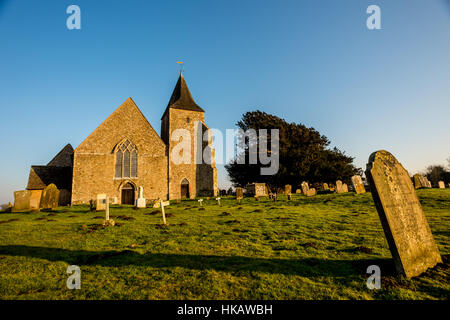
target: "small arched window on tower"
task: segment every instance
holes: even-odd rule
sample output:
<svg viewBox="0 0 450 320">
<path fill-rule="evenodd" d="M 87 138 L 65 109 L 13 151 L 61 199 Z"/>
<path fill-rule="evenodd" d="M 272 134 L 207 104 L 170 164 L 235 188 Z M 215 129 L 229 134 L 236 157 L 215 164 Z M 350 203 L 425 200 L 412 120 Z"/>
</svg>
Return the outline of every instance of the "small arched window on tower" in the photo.
<svg viewBox="0 0 450 320">
<path fill-rule="evenodd" d="M 138 155 L 136 146 L 127 139 L 119 144 L 116 148 L 115 163 L 115 178 L 137 178 Z"/>
</svg>

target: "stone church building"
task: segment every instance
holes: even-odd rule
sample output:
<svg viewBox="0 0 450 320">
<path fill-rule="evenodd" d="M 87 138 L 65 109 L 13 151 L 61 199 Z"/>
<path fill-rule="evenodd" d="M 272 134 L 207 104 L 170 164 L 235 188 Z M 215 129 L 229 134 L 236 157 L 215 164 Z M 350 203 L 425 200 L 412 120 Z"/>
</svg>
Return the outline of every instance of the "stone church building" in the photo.
<svg viewBox="0 0 450 320">
<path fill-rule="evenodd" d="M 53 182 L 61 190 L 60 205 L 86 203 L 96 198 L 97 194 L 106 193 L 108 197 L 117 199 L 118 204 L 134 204 L 138 194 L 138 187 L 142 186 L 145 199 L 171 199 L 194 198 L 198 196 L 213 196 L 217 194 L 217 173 L 214 161 L 214 150 L 212 146 L 212 138 L 207 136 L 208 141 L 202 142 L 200 147 L 196 145 L 195 134 L 205 132 L 208 128 L 205 122 L 204 110 L 195 103 L 181 73 L 161 120 L 161 138 L 155 131 L 133 100 L 129 98 L 106 119 L 74 150 L 68 145 L 46 166 L 31 166 L 27 190 L 38 190 Z M 177 129 L 185 129 L 191 134 L 190 163 L 179 163 L 172 159 L 172 151 L 180 141 L 173 141 L 172 133 Z M 211 159 L 210 164 L 194 160 L 199 154 L 203 154 L 204 149 Z"/>
</svg>

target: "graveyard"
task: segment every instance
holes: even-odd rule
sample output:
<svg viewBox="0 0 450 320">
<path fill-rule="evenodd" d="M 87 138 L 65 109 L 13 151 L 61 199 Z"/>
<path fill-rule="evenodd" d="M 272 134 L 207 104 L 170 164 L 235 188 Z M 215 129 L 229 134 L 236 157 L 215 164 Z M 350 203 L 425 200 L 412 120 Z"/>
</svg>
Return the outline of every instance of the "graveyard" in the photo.
<svg viewBox="0 0 450 320">
<path fill-rule="evenodd" d="M 423 188 L 415 190 L 443 261 L 419 276 L 408 278 L 396 274 L 392 256 L 371 194 L 350 192 L 308 195 L 303 194 L 279 195 L 276 199 L 245 197 L 238 202 L 234 196 L 221 196 L 220 204 L 213 198 L 172 201 L 164 208 L 167 224 L 164 226 L 161 209 L 150 206 L 138 209 L 125 205 L 110 205 L 109 214 L 115 225 L 104 225 L 105 211 L 91 211 L 89 205 L 62 206 L 37 212 L 0 212 L 0 299 L 286 299 L 429 300 L 446 300 L 450 294 L 448 259 L 450 252 L 450 189 Z M 67 267 L 71 265 L 78 265 L 81 270 L 81 290 L 66 290 Z M 369 290 L 366 285 L 367 276 L 366 270 L 369 265 L 378 265 L 381 269 L 381 290 Z"/>
</svg>

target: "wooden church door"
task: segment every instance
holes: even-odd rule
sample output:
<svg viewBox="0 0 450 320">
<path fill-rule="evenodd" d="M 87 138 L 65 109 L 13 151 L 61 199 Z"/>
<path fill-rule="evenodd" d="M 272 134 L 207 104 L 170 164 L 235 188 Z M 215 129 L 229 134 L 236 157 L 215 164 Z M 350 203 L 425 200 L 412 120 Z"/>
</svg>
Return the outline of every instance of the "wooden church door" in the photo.
<svg viewBox="0 0 450 320">
<path fill-rule="evenodd" d="M 127 183 L 122 189 L 122 194 L 121 196 L 122 200 L 122 204 L 130 205 L 134 205 L 135 195 L 135 191 L 133 185 L 132 185 L 129 183 Z"/>
<path fill-rule="evenodd" d="M 188 183 L 187 179 L 183 179 L 183 180 L 181 184 L 181 197 L 182 199 L 189 198 L 189 181 Z"/>
</svg>

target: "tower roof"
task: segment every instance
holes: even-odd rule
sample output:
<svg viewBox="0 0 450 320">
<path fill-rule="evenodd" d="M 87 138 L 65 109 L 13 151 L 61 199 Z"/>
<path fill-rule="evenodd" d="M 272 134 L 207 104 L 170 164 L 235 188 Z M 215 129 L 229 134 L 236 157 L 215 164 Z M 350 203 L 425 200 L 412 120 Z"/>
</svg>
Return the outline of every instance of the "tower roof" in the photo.
<svg viewBox="0 0 450 320">
<path fill-rule="evenodd" d="M 181 109 L 200 112 L 204 112 L 204 110 L 196 104 L 190 92 L 181 72 L 174 90 L 164 113 L 163 116 L 168 112 L 169 108 Z"/>
</svg>

